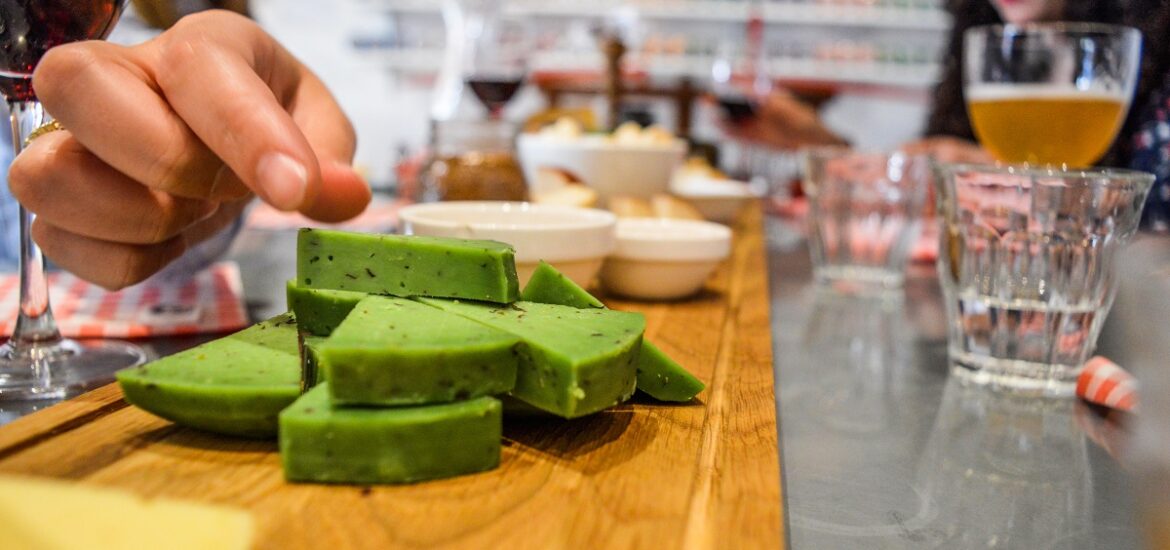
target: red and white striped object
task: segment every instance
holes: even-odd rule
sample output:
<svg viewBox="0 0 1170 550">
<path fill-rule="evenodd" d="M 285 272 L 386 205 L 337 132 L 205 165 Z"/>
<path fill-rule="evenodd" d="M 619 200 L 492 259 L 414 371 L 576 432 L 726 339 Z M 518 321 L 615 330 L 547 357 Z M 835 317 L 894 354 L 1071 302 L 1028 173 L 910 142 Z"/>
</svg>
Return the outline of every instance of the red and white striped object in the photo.
<svg viewBox="0 0 1170 550">
<path fill-rule="evenodd" d="M 243 301 L 243 292 L 238 266 L 233 262 L 220 262 L 201 272 L 181 286 L 139 285 L 116 292 L 110 292 L 65 272 L 51 273 L 49 277 L 51 303 L 59 329 L 64 336 L 74 338 L 131 338 L 233 331 L 247 326 L 248 321 Z M 16 274 L 0 275 L 0 335 L 9 336 L 15 324 L 19 298 L 18 278 Z"/>
<path fill-rule="evenodd" d="M 1091 403 L 1114 409 L 1130 412 L 1136 411 L 1138 403 L 1137 398 L 1137 383 L 1133 376 L 1111 361 L 1103 357 L 1097 356 L 1088 360 L 1077 381 L 1076 392 L 1077 396 Z"/>
</svg>

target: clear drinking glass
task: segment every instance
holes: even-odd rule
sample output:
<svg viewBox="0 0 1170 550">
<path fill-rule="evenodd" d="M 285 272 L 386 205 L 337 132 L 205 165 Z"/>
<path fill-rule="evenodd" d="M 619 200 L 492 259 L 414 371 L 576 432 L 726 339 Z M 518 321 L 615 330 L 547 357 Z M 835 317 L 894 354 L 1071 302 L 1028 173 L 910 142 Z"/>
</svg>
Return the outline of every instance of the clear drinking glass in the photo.
<svg viewBox="0 0 1170 550">
<path fill-rule="evenodd" d="M 22 207 L 20 211 L 20 311 L 13 335 L 0 349 L 0 400 L 58 398 L 112 381 L 114 371 L 144 362 L 146 355 L 138 346 L 118 342 L 78 342 L 61 338 L 50 308 L 44 258 L 29 234 L 33 215 Z M 31 76 L 40 58 L 51 48 L 66 42 L 104 38 L 114 26 L 122 11 L 124 0 L 4 0 L 0 7 L 0 89 L 9 105 L 15 153 L 19 154 L 32 131 L 51 120 L 40 104 L 32 87 Z"/>
<path fill-rule="evenodd" d="M 810 210 L 808 217 L 809 247 L 815 276 L 819 282 L 847 291 L 860 291 L 899 288 L 904 280 L 904 269 L 911 249 L 920 232 L 924 202 L 932 175 L 929 157 L 900 153 L 868 153 L 839 148 L 826 148 L 806 151 L 804 191 L 808 197 Z"/>
<path fill-rule="evenodd" d="M 979 141 L 998 160 L 1009 163 L 1092 165 L 1106 152 L 1120 128 L 1132 100 L 1140 63 L 1141 35 L 1136 29 L 1112 25 L 1081 23 L 1053 23 L 1018 26 L 996 25 L 975 27 L 965 32 L 965 94 L 971 122 Z"/>
<path fill-rule="evenodd" d="M 941 226 L 939 271 L 947 309 L 949 353 L 953 373 L 971 381 L 1030 393 L 1071 396 L 1078 373 L 1095 348 L 1100 329 L 1113 301 L 1117 287 L 1113 267 L 1114 257 L 1135 233 L 1144 199 L 1154 179 L 1149 173 L 1111 169 L 1075 170 L 1005 166 L 954 165 L 943 167 L 938 187 Z"/>
</svg>

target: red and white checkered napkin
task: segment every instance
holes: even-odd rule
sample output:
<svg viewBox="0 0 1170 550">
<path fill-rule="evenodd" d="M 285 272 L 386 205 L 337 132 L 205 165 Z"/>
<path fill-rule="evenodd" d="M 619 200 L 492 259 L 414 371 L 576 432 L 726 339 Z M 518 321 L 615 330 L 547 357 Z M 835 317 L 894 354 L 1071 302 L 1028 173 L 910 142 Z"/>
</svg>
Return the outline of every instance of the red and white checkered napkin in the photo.
<svg viewBox="0 0 1170 550">
<path fill-rule="evenodd" d="M 304 227 L 331 228 L 365 232 L 382 232 L 391 230 L 398 225 L 398 210 L 410 202 L 400 199 L 375 198 L 363 213 L 354 218 L 338 224 L 325 224 L 308 218 L 296 212 L 283 212 L 263 203 L 259 203 L 251 209 L 246 220 L 246 225 L 251 228 L 273 230 L 294 229 Z"/>
<path fill-rule="evenodd" d="M 1091 403 L 1114 409 L 1130 412 L 1136 411 L 1138 405 L 1137 396 L 1137 384 L 1132 375 L 1114 363 L 1103 357 L 1098 356 L 1090 359 L 1078 378 L 1076 389 L 1077 396 Z"/>
<path fill-rule="evenodd" d="M 142 284 L 116 292 L 110 292 L 65 272 L 49 274 L 51 304 L 60 330 L 64 336 L 75 338 L 132 338 L 232 331 L 242 328 L 248 324 L 238 266 L 233 262 L 220 262 L 201 272 L 181 286 L 167 286 L 156 284 Z M 19 282 L 16 273 L 0 277 L 0 333 L 9 337 L 15 324 L 19 298 Z"/>
</svg>

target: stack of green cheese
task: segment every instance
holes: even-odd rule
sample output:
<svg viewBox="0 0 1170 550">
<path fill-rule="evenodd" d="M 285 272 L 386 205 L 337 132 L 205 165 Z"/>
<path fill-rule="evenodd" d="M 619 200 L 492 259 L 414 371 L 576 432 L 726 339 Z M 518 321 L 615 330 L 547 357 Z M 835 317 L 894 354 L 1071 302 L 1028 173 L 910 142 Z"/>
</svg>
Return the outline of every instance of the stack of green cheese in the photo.
<svg viewBox="0 0 1170 550">
<path fill-rule="evenodd" d="M 511 246 L 496 242 L 361 234 L 305 229 L 298 236 L 297 278 L 286 283 L 290 313 L 228 337 L 119 375 L 129 402 L 181 424 L 226 434 L 270 437 L 278 431 L 285 475 L 288 480 L 347 483 L 403 483 L 476 472 L 496 467 L 500 459 L 502 408 L 499 396 L 564 419 L 589 415 L 627 400 L 637 388 L 663 401 L 689 401 L 704 385 L 642 338 L 646 323 L 640 314 L 612 311 L 545 263 L 520 294 Z"/>
<path fill-rule="evenodd" d="M 296 481 L 363 483 L 394 483 L 418 481 L 486 470 L 499 464 L 503 408 L 494 396 L 511 391 L 516 383 L 519 337 L 408 299 L 420 295 L 452 297 L 468 296 L 504 303 L 517 299 L 518 289 L 511 247 L 496 242 L 354 234 L 306 228 L 298 236 L 297 278 L 287 284 L 289 308 L 301 317 L 306 382 L 320 383 L 280 415 L 280 446 L 286 478 Z"/>
</svg>

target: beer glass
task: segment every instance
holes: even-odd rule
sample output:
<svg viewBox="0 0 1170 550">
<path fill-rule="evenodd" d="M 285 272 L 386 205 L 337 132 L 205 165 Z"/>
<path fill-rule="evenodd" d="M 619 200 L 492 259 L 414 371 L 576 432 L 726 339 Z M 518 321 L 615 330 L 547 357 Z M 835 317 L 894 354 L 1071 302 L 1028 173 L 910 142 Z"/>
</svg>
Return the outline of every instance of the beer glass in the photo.
<svg viewBox="0 0 1170 550">
<path fill-rule="evenodd" d="M 1080 23 L 1054 23 L 1018 26 L 1010 25 L 978 26 L 965 32 L 964 91 L 972 126 L 979 141 L 998 160 L 1005 163 L 1060 164 L 1076 167 L 1090 166 L 1105 154 L 1125 119 L 1134 91 L 1140 61 L 1141 35 L 1136 29 L 1111 25 Z"/>
</svg>

